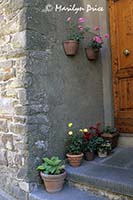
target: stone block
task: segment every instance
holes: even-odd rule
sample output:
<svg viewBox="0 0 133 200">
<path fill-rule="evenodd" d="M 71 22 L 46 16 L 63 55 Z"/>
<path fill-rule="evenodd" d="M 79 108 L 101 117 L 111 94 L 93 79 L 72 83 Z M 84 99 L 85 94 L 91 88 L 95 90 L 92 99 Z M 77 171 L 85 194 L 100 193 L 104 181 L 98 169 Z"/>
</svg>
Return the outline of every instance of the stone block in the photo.
<svg viewBox="0 0 133 200">
<path fill-rule="evenodd" d="M 26 167 L 22 167 L 18 170 L 17 174 L 17 178 L 20 179 L 25 179 L 27 175 L 28 171 L 28 166 Z"/>
<path fill-rule="evenodd" d="M 19 182 L 19 185 L 20 189 L 28 193 L 30 190 L 30 184 L 26 182 Z"/>
<path fill-rule="evenodd" d="M 3 114 L 12 114 L 13 113 L 12 100 L 9 98 L 0 98 L 0 113 Z"/>
<path fill-rule="evenodd" d="M 47 117 L 45 116 L 49 109 L 48 105 L 28 105 L 24 106 L 20 105 L 16 105 L 15 107 L 15 111 L 16 115 L 37 115 L 34 117 L 35 116 L 29 117 L 28 116 L 28 121 L 35 121 L 37 120 L 33 118 L 37 118 L 39 120 L 40 118 L 40 121 L 44 120 L 45 121 L 43 122 L 48 121 Z M 42 120 L 41 119 L 42 117 Z"/>
<path fill-rule="evenodd" d="M 8 163 L 7 163 L 6 150 L 1 149 L 0 154 L 0 165 L 5 165 L 6 167 Z"/>
<path fill-rule="evenodd" d="M 25 124 L 27 119 L 27 116 L 19 116 L 15 115 L 14 118 L 14 122 L 17 123 Z"/>
<path fill-rule="evenodd" d="M 22 135 L 26 133 L 27 127 L 26 125 L 18 123 L 15 123 L 11 122 L 9 126 L 9 130 L 14 133 Z"/>
<path fill-rule="evenodd" d="M 19 188 L 19 186 L 12 186 L 12 193 L 15 198 L 21 200 L 28 200 L 28 193 L 27 193 Z"/>
<path fill-rule="evenodd" d="M 7 68 L 5 69 L 6 68 L 0 70 L 0 81 L 6 81 L 14 77 L 15 77 L 15 69 L 13 68 Z"/>
<path fill-rule="evenodd" d="M 9 69 L 13 66 L 14 62 L 11 60 L 6 60 L 4 61 L 0 61 L 0 69 L 4 69 L 2 68 L 6 69 L 4 70 Z"/>
<path fill-rule="evenodd" d="M 0 119 L 0 131 L 6 132 L 10 131 L 8 129 L 7 120 L 5 119 Z"/>
<path fill-rule="evenodd" d="M 13 49 L 22 49 L 20 48 L 26 49 L 26 40 L 27 42 L 26 35 L 26 31 L 22 31 L 22 32 L 15 33 L 12 38 L 11 41 Z"/>
<path fill-rule="evenodd" d="M 13 140 L 13 135 L 11 134 L 3 134 L 2 139 L 3 142 L 6 149 L 9 150 L 13 150 L 14 149 Z"/>
<path fill-rule="evenodd" d="M 10 166 L 15 167 L 19 167 L 24 165 L 24 156 L 23 158 L 22 154 L 16 153 L 17 152 L 7 151 L 7 158 L 8 166 L 12 167 Z"/>
<path fill-rule="evenodd" d="M 17 75 L 17 79 L 13 79 L 15 80 L 11 82 L 13 83 L 10 84 L 10 89 L 21 88 L 27 88 L 31 86 L 32 84 L 32 76 L 28 73 L 26 74 L 22 73 Z"/>
</svg>

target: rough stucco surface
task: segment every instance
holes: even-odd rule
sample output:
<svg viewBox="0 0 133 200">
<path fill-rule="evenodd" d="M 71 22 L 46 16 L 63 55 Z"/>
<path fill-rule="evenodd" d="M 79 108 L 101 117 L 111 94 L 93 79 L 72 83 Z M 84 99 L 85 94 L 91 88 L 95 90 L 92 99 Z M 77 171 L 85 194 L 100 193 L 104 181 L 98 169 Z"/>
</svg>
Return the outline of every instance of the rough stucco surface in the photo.
<svg viewBox="0 0 133 200">
<path fill-rule="evenodd" d="M 27 199 L 27 195 L 34 185 L 33 183 L 39 181 L 38 174 L 35 167 L 41 162 L 41 157 L 46 155 L 50 156 L 54 154 L 64 158 L 65 149 L 64 145 L 67 129 L 66 124 L 71 121 L 79 128 L 86 127 L 99 121 L 103 121 L 102 77 L 102 68 L 100 58 L 95 62 L 90 62 L 87 60 L 84 52 L 83 43 L 81 43 L 77 56 L 72 58 L 65 56 L 62 46 L 62 42 L 66 36 L 65 23 L 66 18 L 72 14 L 67 13 L 58 13 L 54 12 L 46 13 L 44 11 L 45 6 L 49 3 L 54 4 L 56 3 L 68 6 L 71 2 L 56 0 L 57 2 L 40 0 L 36 1 L 24 0 L 0 1 L 0 9 L 4 18 L 1 19 L 0 26 L 0 80 L 0 155 L 0 187 L 11 194 L 15 197 L 23 200 Z M 92 16 L 92 20 L 95 16 L 94 25 L 97 25 L 98 21 L 97 12 Z M 83 1 L 77 0 L 76 5 L 82 6 Z M 75 19 L 82 16 L 83 12 L 78 15 L 73 14 Z M 86 15 L 86 18 L 91 17 Z"/>
</svg>

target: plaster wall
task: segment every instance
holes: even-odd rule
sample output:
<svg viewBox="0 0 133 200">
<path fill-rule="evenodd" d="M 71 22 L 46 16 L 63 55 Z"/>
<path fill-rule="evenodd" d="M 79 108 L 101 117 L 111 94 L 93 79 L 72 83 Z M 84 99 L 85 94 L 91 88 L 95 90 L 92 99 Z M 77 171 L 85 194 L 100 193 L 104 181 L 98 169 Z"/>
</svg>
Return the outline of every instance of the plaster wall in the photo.
<svg viewBox="0 0 133 200">
<path fill-rule="evenodd" d="M 86 23 L 92 27 L 100 23 L 99 12 L 80 12 L 76 14 L 72 12 L 56 12 L 53 10 L 50 12 L 45 12 L 46 6 L 51 4 L 54 8 L 56 4 L 68 7 L 72 4 L 76 4 L 77 7 L 86 7 L 87 4 L 103 6 L 101 2 L 97 1 L 83 1 L 79 0 L 71 1 L 64 1 L 58 0 L 54 1 L 34 0 L 18 0 L 7 1 L 0 2 L 0 8 L 2 16 L 0 34 L 1 45 L 0 50 L 0 118 L 0 136 L 1 140 L 0 147 L 0 168 L 1 172 L 0 183 L 0 187 L 15 197 L 23 200 L 28 198 L 28 194 L 40 180 L 35 167 L 40 163 L 43 156 L 58 155 L 64 159 L 65 153 L 65 139 L 67 135 L 67 123 L 72 121 L 77 128 L 88 127 L 98 121 L 103 122 L 104 118 L 103 93 L 102 67 L 101 54 L 96 61 L 91 62 L 86 59 L 84 48 L 86 41 L 81 41 L 78 53 L 75 57 L 67 57 L 64 53 L 62 46 L 62 41 L 66 39 L 66 28 L 65 21 L 70 15 L 75 21 L 80 17 L 86 18 Z"/>
</svg>

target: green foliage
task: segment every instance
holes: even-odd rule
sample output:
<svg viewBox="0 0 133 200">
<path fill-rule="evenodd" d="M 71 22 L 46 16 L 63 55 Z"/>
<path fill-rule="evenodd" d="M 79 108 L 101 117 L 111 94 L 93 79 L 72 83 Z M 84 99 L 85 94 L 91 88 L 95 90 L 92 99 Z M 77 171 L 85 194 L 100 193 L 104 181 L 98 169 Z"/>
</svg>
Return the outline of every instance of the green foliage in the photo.
<svg viewBox="0 0 133 200">
<path fill-rule="evenodd" d="M 88 27 L 84 27 L 83 23 L 79 23 L 79 22 L 74 23 L 71 18 L 69 19 L 71 20 L 67 21 L 67 26 L 68 26 L 67 30 L 68 34 L 67 38 L 68 40 L 72 40 L 81 41 L 79 40 L 84 39 L 84 34 L 90 30 L 91 29 L 87 26 Z"/>
<path fill-rule="evenodd" d="M 65 166 L 60 163 L 63 161 L 59 160 L 59 158 L 54 156 L 52 157 L 50 158 L 52 159 L 46 158 L 48 157 L 43 158 L 44 163 L 41 165 L 37 167 L 37 170 L 41 171 L 46 174 L 56 175 L 61 174 L 63 170 L 65 167 Z"/>
<path fill-rule="evenodd" d="M 109 141 L 102 138 L 103 137 L 98 137 L 96 143 L 97 141 L 97 151 L 102 152 L 102 153 L 111 151 L 111 145 Z"/>
<path fill-rule="evenodd" d="M 91 152 L 95 152 L 97 148 L 97 139 L 98 137 L 97 136 L 93 136 L 89 141 L 85 140 L 84 141 L 83 148 L 83 152 L 89 152 L 87 151 Z"/>
<path fill-rule="evenodd" d="M 84 35 L 85 33 L 86 32 L 90 29 L 88 27 L 84 28 L 84 31 L 80 31 L 76 26 L 71 26 L 73 27 L 69 29 L 69 34 L 67 38 L 69 40 L 74 40 L 81 41 L 79 40 L 84 39 Z"/>
<path fill-rule="evenodd" d="M 88 47 L 91 47 L 95 50 L 93 51 L 98 51 L 98 49 L 102 48 L 103 42 L 99 43 L 94 40 L 92 40 L 88 42 Z"/>
<path fill-rule="evenodd" d="M 69 153 L 77 155 L 81 153 L 82 152 L 83 140 L 83 135 L 80 133 L 73 133 L 73 135 L 69 136 L 68 144 L 67 147 L 68 145 L 67 149 L 68 153 Z"/>
<path fill-rule="evenodd" d="M 117 129 L 111 126 L 104 126 L 103 128 L 102 126 L 102 131 L 100 132 L 104 133 L 108 133 L 112 134 L 116 132 L 117 130 Z"/>
</svg>

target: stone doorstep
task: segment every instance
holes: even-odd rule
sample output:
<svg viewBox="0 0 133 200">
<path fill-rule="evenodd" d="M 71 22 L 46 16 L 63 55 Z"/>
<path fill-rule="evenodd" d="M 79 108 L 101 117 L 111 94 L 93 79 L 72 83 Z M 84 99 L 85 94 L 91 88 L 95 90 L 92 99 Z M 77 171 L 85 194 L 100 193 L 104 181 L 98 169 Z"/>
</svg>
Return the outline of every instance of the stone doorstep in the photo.
<svg viewBox="0 0 133 200">
<path fill-rule="evenodd" d="M 18 200 L 14 198 L 9 195 L 5 192 L 1 190 L 0 191 L 0 200 Z"/>
<path fill-rule="evenodd" d="M 91 187 L 102 190 L 109 191 L 116 194 L 121 195 L 129 196 L 129 198 L 133 199 L 133 170 L 131 169 L 127 169 L 115 168 L 108 166 L 101 165 L 97 165 L 96 163 L 91 164 L 91 162 L 84 161 L 82 165 L 80 167 L 74 168 L 68 165 L 67 168 L 67 179 L 70 183 L 80 184 L 86 187 L 88 186 L 88 188 Z"/>
<path fill-rule="evenodd" d="M 76 188 L 65 185 L 62 191 L 58 192 L 59 193 L 50 194 L 45 191 L 44 188 L 40 188 L 37 190 L 31 193 L 30 192 L 29 199 L 30 200 L 107 200 L 107 198 L 98 196 L 93 194 L 89 192 L 82 191 Z"/>
</svg>

